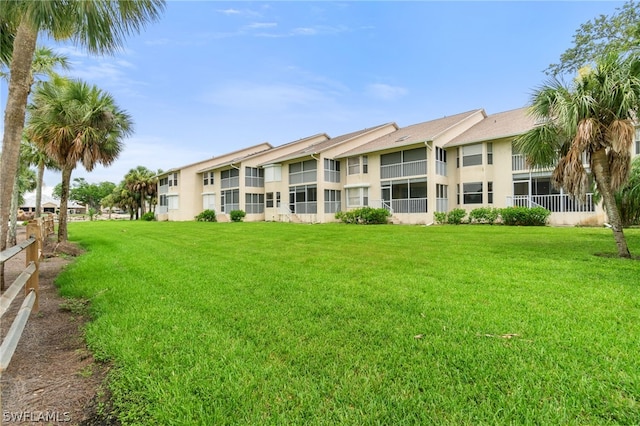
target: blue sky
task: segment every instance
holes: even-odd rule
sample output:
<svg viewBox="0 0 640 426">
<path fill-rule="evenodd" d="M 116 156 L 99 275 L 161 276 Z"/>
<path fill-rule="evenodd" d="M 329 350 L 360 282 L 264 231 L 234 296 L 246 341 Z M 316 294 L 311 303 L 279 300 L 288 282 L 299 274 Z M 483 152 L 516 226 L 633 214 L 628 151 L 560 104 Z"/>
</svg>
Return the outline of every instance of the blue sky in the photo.
<svg viewBox="0 0 640 426">
<path fill-rule="evenodd" d="M 140 164 L 153 170 L 173 168 L 266 141 L 275 146 L 318 133 L 334 136 L 393 121 L 401 127 L 482 107 L 490 114 L 526 106 L 532 91 L 547 79 L 544 69 L 572 44 L 573 35 L 581 24 L 602 14 L 611 15 L 624 2 L 514 2 L 355 2 L 263 2 L 169 1 L 161 20 L 127 41 L 125 50 L 115 56 L 91 57 L 71 45 L 58 45 L 58 50 L 69 56 L 73 67 L 69 75 L 88 81 L 111 93 L 121 107 L 134 116 L 135 134 L 125 140 L 125 148 L 118 160 L 108 168 L 99 167 L 89 174 L 80 165 L 72 175 L 92 182 L 109 181 L 119 183 L 128 170 Z M 58 183 L 61 175 L 49 171 L 44 179 L 49 188 Z M 6 85 L 2 86 L 2 109 L 6 101 Z"/>
</svg>

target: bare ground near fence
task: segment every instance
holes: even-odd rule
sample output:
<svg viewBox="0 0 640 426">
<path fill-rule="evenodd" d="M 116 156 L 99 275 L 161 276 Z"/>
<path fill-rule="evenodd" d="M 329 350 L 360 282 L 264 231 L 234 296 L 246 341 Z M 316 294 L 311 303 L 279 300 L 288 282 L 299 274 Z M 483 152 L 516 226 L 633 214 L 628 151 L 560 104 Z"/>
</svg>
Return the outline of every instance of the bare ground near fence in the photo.
<svg viewBox="0 0 640 426">
<path fill-rule="evenodd" d="M 71 244 L 57 245 L 54 240 L 47 240 L 43 245 L 43 258 L 40 264 L 40 275 L 39 312 L 31 314 L 9 366 L 0 379 L 2 406 L 2 425 L 34 424 L 34 419 L 42 419 L 37 424 L 94 425 L 115 424 L 100 414 L 98 408 L 106 400 L 102 384 L 109 367 L 94 360 L 84 341 L 83 328 L 88 318 L 60 295 L 53 281 L 81 250 Z M 25 256 L 24 251 L 4 264 L 7 283 L 11 283 L 25 267 Z M 25 296 L 21 292 L 0 322 L 0 341 L 4 338 Z M 25 231 L 23 227 L 18 234 L 18 242 L 25 239 Z"/>
</svg>

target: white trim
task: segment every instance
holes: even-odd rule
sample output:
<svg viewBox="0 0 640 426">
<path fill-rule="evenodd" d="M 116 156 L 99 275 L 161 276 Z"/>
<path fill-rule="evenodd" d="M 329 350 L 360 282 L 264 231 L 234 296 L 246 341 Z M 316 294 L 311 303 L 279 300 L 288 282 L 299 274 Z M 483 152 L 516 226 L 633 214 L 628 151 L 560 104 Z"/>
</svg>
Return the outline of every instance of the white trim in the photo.
<svg viewBox="0 0 640 426">
<path fill-rule="evenodd" d="M 344 185 L 343 187 L 344 189 L 357 188 L 370 187 L 370 184 L 368 183 L 355 183 L 357 184 L 352 184 Z"/>
</svg>

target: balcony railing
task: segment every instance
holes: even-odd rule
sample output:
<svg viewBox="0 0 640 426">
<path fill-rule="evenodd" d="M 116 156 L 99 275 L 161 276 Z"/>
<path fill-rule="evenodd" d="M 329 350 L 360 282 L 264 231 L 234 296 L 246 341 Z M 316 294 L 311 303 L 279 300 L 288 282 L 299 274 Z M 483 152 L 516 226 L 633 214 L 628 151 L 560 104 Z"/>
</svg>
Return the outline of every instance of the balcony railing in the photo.
<svg viewBox="0 0 640 426">
<path fill-rule="evenodd" d="M 409 162 L 386 165 L 381 165 L 381 178 L 383 179 L 401 177 L 410 176 L 427 175 L 427 160 L 419 160 L 417 161 Z"/>
<path fill-rule="evenodd" d="M 297 202 L 290 206 L 295 214 L 317 214 L 317 201 L 312 202 Z"/>
<path fill-rule="evenodd" d="M 395 199 L 391 200 L 391 205 L 393 213 L 423 213 L 427 212 L 427 198 L 412 198 L 408 199 Z"/>
<path fill-rule="evenodd" d="M 583 201 L 566 194 L 536 195 L 528 196 L 530 195 L 507 196 L 507 206 L 530 207 L 542 207 L 552 212 L 595 212 L 595 206 L 592 193 L 588 193 Z"/>
<path fill-rule="evenodd" d="M 221 182 L 221 187 L 222 189 L 239 187 L 239 177 L 233 177 L 229 178 L 221 179 L 220 184 Z"/>
<path fill-rule="evenodd" d="M 447 176 L 447 171 L 446 173 L 447 166 L 446 162 L 440 161 L 441 160 L 436 160 L 435 164 L 436 168 L 436 174 L 439 175 L 443 176 Z"/>
<path fill-rule="evenodd" d="M 324 212 L 327 213 L 335 213 L 341 211 L 341 202 L 339 201 L 325 201 L 325 208 Z"/>
<path fill-rule="evenodd" d="M 528 169 L 525 156 L 522 154 L 513 154 L 512 157 L 512 171 L 528 170 L 526 169 Z"/>
<path fill-rule="evenodd" d="M 436 201 L 436 211 L 439 212 L 447 212 L 448 210 L 448 199 L 446 198 L 437 198 Z"/>
</svg>

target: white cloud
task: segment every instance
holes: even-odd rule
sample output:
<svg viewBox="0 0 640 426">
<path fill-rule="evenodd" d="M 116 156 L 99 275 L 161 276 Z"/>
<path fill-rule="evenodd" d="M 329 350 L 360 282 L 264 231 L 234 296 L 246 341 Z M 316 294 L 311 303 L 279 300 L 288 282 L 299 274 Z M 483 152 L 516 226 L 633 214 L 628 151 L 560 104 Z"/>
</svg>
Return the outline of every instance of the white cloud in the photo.
<svg viewBox="0 0 640 426">
<path fill-rule="evenodd" d="M 262 22 L 257 22 L 248 25 L 244 28 L 251 29 L 257 29 L 274 28 L 278 26 L 278 24 L 273 22 L 268 22 L 260 23 Z"/>
<path fill-rule="evenodd" d="M 408 93 L 407 89 L 403 87 L 379 83 L 375 83 L 369 85 L 366 89 L 366 93 L 370 96 L 377 99 L 386 100 L 394 100 L 404 96 Z"/>
</svg>

